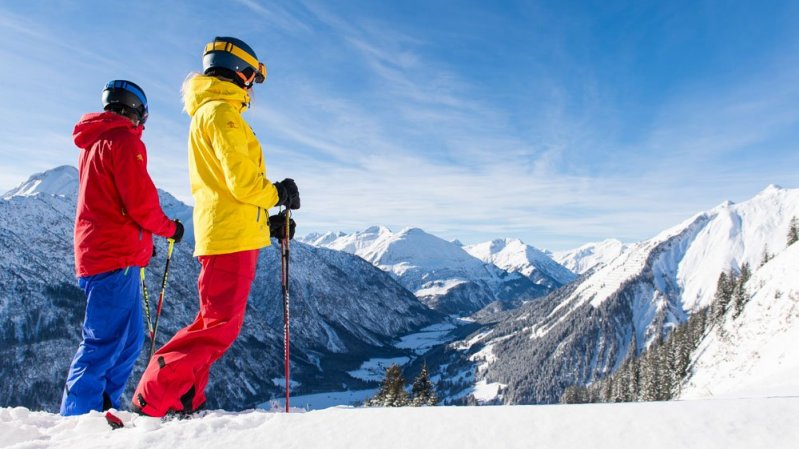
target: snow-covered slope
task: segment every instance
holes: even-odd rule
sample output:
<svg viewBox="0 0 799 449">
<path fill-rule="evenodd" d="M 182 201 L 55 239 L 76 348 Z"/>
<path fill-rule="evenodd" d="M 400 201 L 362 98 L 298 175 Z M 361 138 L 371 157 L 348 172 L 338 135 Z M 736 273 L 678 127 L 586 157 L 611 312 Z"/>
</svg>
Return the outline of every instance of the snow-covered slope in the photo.
<svg viewBox="0 0 799 449">
<path fill-rule="evenodd" d="M 491 329 L 453 346 L 440 362 L 450 371 L 458 363 L 465 378 L 459 385 L 472 390 L 481 383 L 495 385 L 494 400 L 507 403 L 555 402 L 567 385 L 589 383 L 614 371 L 628 353 L 640 351 L 696 311 L 712 302 L 719 274 L 724 271 L 737 270 L 745 263 L 758 267 L 766 250 L 771 254 L 784 248 L 791 217 L 799 216 L 799 189 L 786 189 L 770 186 L 755 197 L 739 204 L 725 203 L 709 211 L 700 213 L 646 241 L 631 245 L 628 250 L 610 262 L 589 272 L 582 278 L 542 300 L 527 304 Z"/>
<path fill-rule="evenodd" d="M 72 236 L 75 206 L 75 195 L 58 196 L 41 193 L 0 200 L 0 353 L 0 405 L 20 405 L 51 410 L 58 407 L 68 364 L 77 347 L 86 299 L 75 282 Z M 297 382 L 295 394 L 375 387 L 346 374 L 377 353 L 384 356 L 411 354 L 394 346 L 397 337 L 439 321 L 443 317 L 427 308 L 388 275 L 359 258 L 348 254 L 297 243 L 292 245 L 291 280 L 292 302 L 292 380 Z M 276 244 L 261 251 L 247 313 L 240 337 L 229 351 L 212 370 L 209 397 L 212 406 L 230 409 L 243 409 L 282 395 L 283 351 L 279 252 Z M 197 312 L 197 279 L 199 267 L 192 255 L 192 245 L 182 242 L 175 246 L 159 334 L 161 344 L 179 328 L 192 321 Z M 163 239 L 157 238 L 158 253 L 146 271 L 152 292 L 163 271 L 166 251 Z M 162 205 L 177 200 L 161 196 Z M 183 210 L 186 205 L 173 204 L 174 210 Z M 136 365 L 141 370 L 143 360 Z"/>
<path fill-rule="evenodd" d="M 557 262 L 571 271 L 578 274 L 583 274 L 595 267 L 607 264 L 628 250 L 629 246 L 616 239 L 607 239 L 603 241 L 585 244 L 575 249 L 553 253 L 552 258 Z"/>
<path fill-rule="evenodd" d="M 799 244 L 794 244 L 756 271 L 745 287 L 752 296 L 739 316 L 734 318 L 728 314 L 720 327 L 711 330 L 695 352 L 691 369 L 692 375 L 681 390 L 681 398 L 728 397 L 799 396 L 799 294 Z"/>
<path fill-rule="evenodd" d="M 2 199 L 8 199 L 14 196 L 30 196 L 40 193 L 61 196 L 75 196 L 78 190 L 78 170 L 74 167 L 65 165 L 43 172 L 34 174 L 30 178 L 13 189 L 3 194 Z"/>
<path fill-rule="evenodd" d="M 390 274 L 430 307 L 445 313 L 459 315 L 468 315 L 495 301 L 511 303 L 536 298 L 548 292 L 549 288 L 535 284 L 529 279 L 517 273 L 509 273 L 474 257 L 464 250 L 459 244 L 447 241 L 416 228 L 408 228 L 396 233 L 384 227 L 374 226 L 361 232 L 345 235 L 328 234 L 311 236 L 306 241 L 319 246 L 355 254 Z"/>
<path fill-rule="evenodd" d="M 781 449 L 794 448 L 799 438 L 799 429 L 794 420 L 799 413 L 799 398 L 774 398 L 770 399 L 716 400 L 615 404 L 487 407 L 458 407 L 331 409 L 307 413 L 282 414 L 259 411 L 236 413 L 214 411 L 201 418 L 168 422 L 122 413 L 129 426 L 113 432 L 99 413 L 75 417 L 64 417 L 21 409 L 0 409 L 0 447 L 51 449 L 61 448 L 70 449 L 117 448 L 182 449 L 233 447 L 240 449 L 284 448 L 321 449 L 383 449 L 406 448 L 435 449 L 524 449 L 535 447 L 550 449 L 592 448 L 597 449 L 747 449 L 758 448 Z"/>
<path fill-rule="evenodd" d="M 497 239 L 491 241 L 463 247 L 469 254 L 487 263 L 491 263 L 509 272 L 518 272 L 529 278 L 537 284 L 553 289 L 560 287 L 574 280 L 577 276 L 568 269 L 556 262 L 543 252 L 532 246 L 528 245 L 517 239 Z"/>
</svg>

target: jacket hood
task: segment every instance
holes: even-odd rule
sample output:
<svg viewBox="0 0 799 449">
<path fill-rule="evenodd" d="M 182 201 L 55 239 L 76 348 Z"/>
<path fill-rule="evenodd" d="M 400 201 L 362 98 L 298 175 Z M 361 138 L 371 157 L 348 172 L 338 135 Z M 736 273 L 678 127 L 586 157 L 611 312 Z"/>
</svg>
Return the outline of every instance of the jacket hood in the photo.
<svg viewBox="0 0 799 449">
<path fill-rule="evenodd" d="M 204 104 L 209 101 L 220 100 L 225 101 L 238 108 L 240 108 L 240 112 L 245 112 L 250 101 L 250 98 L 246 91 L 231 82 L 223 81 L 215 77 L 200 75 L 196 75 L 187 79 L 183 84 L 182 91 L 184 110 L 191 116 Z"/>
<path fill-rule="evenodd" d="M 136 126 L 128 119 L 112 112 L 103 112 L 101 113 L 91 113 L 83 115 L 79 121 L 75 126 L 73 132 L 73 137 L 75 145 L 82 149 L 86 149 L 92 146 L 104 133 L 117 128 L 127 128 L 134 136 L 141 137 L 144 126 Z"/>
</svg>

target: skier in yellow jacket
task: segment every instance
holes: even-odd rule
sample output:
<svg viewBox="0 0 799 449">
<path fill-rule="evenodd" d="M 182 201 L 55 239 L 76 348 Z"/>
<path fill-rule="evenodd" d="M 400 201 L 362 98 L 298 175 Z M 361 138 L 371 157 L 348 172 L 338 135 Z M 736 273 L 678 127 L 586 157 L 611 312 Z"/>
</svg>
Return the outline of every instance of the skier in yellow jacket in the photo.
<svg viewBox="0 0 799 449">
<path fill-rule="evenodd" d="M 277 205 L 296 210 L 301 206 L 298 188 L 292 178 L 273 183 L 267 179 L 262 149 L 252 130 L 242 116 L 248 107 L 253 83 L 262 83 L 266 77 L 265 67 L 246 43 L 232 37 L 217 37 L 205 47 L 203 55 L 204 74 L 189 78 L 183 86 L 184 109 L 192 117 L 189 135 L 189 170 L 192 194 L 195 202 L 194 212 L 195 252 L 202 266 L 199 281 L 200 311 L 194 322 L 180 331 L 153 355 L 132 398 L 133 411 L 158 417 L 171 413 L 191 413 L 203 407 L 210 366 L 233 344 L 243 322 L 247 299 L 254 276 L 259 249 L 270 245 L 270 229 L 267 210 Z M 271 232 L 283 234 L 286 219 L 273 220 Z"/>
</svg>

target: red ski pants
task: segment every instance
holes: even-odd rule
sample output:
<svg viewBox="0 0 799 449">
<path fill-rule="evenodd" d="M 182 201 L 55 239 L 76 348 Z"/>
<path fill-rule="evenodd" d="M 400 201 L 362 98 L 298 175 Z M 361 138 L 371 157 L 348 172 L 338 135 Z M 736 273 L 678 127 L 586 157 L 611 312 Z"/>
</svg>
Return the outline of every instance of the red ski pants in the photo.
<svg viewBox="0 0 799 449">
<path fill-rule="evenodd" d="M 258 250 L 252 250 L 228 254 L 198 257 L 202 267 L 198 282 L 200 309 L 194 322 L 177 332 L 175 336 L 155 353 L 144 372 L 132 399 L 132 407 L 147 415 L 161 417 L 170 412 L 191 412 L 203 405 L 206 399 L 204 391 L 207 383 L 210 367 L 231 346 L 238 335 L 243 322 L 248 297 L 255 274 Z"/>
</svg>

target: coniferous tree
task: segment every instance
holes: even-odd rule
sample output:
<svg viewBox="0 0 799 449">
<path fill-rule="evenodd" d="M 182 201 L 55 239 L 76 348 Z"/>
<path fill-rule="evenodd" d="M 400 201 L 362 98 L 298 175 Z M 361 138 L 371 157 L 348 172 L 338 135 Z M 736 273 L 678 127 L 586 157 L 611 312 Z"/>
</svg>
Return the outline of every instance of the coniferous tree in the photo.
<svg viewBox="0 0 799 449">
<path fill-rule="evenodd" d="M 687 371 L 691 358 L 691 354 L 694 348 L 690 336 L 688 323 L 684 323 L 677 328 L 671 335 L 671 348 L 673 364 L 672 373 L 671 397 L 676 396 L 679 392 L 682 381 L 687 376 Z"/>
<path fill-rule="evenodd" d="M 741 268 L 740 274 L 738 278 L 732 278 L 732 290 L 728 307 L 732 309 L 733 318 L 737 318 L 740 314 L 749 298 L 746 292 L 745 285 L 751 277 L 751 269 L 748 263 L 744 263 Z"/>
<path fill-rule="evenodd" d="M 746 303 L 748 302 L 749 298 L 743 281 L 744 277 L 742 276 L 736 283 L 735 288 L 733 294 L 732 305 L 733 303 L 733 317 L 736 318 L 741 314 Z"/>
<path fill-rule="evenodd" d="M 793 217 L 790 223 L 789 228 L 787 240 L 788 247 L 799 240 L 799 221 L 797 221 L 797 217 Z"/>
<path fill-rule="evenodd" d="M 638 350 L 638 339 L 636 331 L 634 329 L 632 337 L 631 346 L 628 351 L 628 355 L 631 359 L 629 367 L 630 372 L 629 379 L 629 384 L 628 386 L 630 401 L 635 401 L 640 400 L 641 384 L 641 359 Z"/>
<path fill-rule="evenodd" d="M 768 245 L 766 245 L 763 252 L 761 259 L 761 263 L 760 265 L 761 267 L 767 263 L 772 259 L 773 259 L 773 255 L 770 254 L 768 250 Z"/>
<path fill-rule="evenodd" d="M 405 381 L 400 368 L 397 364 L 393 364 L 387 368 L 384 380 L 377 394 L 366 402 L 366 406 L 383 407 L 400 407 L 408 405 L 409 401 L 407 392 L 405 390 Z"/>
<path fill-rule="evenodd" d="M 577 385 L 571 385 L 565 389 L 560 401 L 563 404 L 578 404 L 590 402 L 595 402 L 590 400 L 590 394 L 587 388 Z"/>
<path fill-rule="evenodd" d="M 655 353 L 656 348 L 653 346 L 645 353 L 642 364 L 641 376 L 642 380 L 641 385 L 641 399 L 645 401 L 654 401 L 659 400 L 660 375 L 657 360 Z"/>
<path fill-rule="evenodd" d="M 416 406 L 434 406 L 439 402 L 433 385 L 430 379 L 426 363 L 420 373 L 416 378 L 412 386 L 412 392 L 411 405 Z"/>
<path fill-rule="evenodd" d="M 739 279 L 740 284 L 745 284 L 751 277 L 752 271 L 750 266 L 748 262 L 745 262 L 741 267 Z"/>
<path fill-rule="evenodd" d="M 609 384 L 610 396 L 610 402 L 617 402 L 615 403 L 623 402 L 624 399 L 623 382 L 621 378 L 621 372 L 619 372 L 619 375 L 612 375 L 607 377 L 604 381 Z"/>
<path fill-rule="evenodd" d="M 612 390 L 612 385 L 609 377 L 604 378 L 599 384 L 600 388 L 598 392 L 598 401 L 607 403 L 613 401 Z"/>
<path fill-rule="evenodd" d="M 712 306 L 712 318 L 715 323 L 720 323 L 725 313 L 732 298 L 734 287 L 734 281 L 731 276 L 724 272 L 721 272 L 717 282 L 717 287 Z"/>
<path fill-rule="evenodd" d="M 673 388 L 673 377 L 672 372 L 673 366 L 673 362 L 671 358 L 671 352 L 666 341 L 662 340 L 655 350 L 655 355 L 658 373 L 657 398 L 656 400 L 662 401 L 670 399 L 670 394 Z"/>
</svg>

